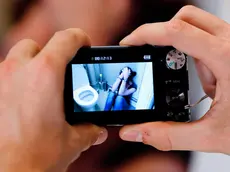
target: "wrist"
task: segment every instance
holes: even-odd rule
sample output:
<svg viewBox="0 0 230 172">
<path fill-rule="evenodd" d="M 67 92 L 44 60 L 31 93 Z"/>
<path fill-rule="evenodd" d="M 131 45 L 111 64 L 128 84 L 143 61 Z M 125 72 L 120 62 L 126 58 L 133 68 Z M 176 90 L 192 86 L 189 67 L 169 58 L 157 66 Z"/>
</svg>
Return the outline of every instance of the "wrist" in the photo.
<svg viewBox="0 0 230 172">
<path fill-rule="evenodd" d="M 119 76 L 117 78 L 121 80 L 123 80 L 123 77 Z"/>
<path fill-rule="evenodd" d="M 126 78 L 125 76 L 123 80 L 126 82 L 128 80 L 127 76 Z"/>
</svg>

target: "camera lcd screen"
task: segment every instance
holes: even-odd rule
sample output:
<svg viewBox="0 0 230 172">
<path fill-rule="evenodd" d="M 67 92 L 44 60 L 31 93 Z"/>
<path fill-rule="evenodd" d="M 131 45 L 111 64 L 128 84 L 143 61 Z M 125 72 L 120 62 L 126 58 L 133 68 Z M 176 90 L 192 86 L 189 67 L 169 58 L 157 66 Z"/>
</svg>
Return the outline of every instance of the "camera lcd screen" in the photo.
<svg viewBox="0 0 230 172">
<path fill-rule="evenodd" d="M 73 96 L 74 112 L 90 112 L 113 111 L 119 111 L 142 110 L 148 110 L 155 109 L 154 96 L 154 87 L 153 68 L 153 64 L 150 60 L 151 56 L 147 55 L 142 57 L 143 60 L 138 62 L 113 62 L 112 60 L 108 63 L 102 61 L 101 57 L 91 57 L 96 63 L 80 64 L 72 64 L 72 80 Z M 106 59 L 107 61 L 110 59 Z"/>
</svg>

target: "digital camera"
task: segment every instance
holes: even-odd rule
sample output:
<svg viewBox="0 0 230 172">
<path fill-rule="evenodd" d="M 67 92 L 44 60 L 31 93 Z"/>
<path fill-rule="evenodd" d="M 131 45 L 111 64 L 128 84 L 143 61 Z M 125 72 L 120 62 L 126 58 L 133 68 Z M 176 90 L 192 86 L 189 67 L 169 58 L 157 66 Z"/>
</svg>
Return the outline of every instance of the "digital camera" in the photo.
<svg viewBox="0 0 230 172">
<path fill-rule="evenodd" d="M 66 118 L 67 122 L 71 124 L 84 123 L 91 123 L 99 125 L 112 125 L 116 126 L 129 124 L 133 124 L 156 121 L 172 121 L 185 122 L 190 121 L 190 111 L 184 107 L 188 104 L 188 94 L 189 88 L 187 58 L 186 54 L 177 50 L 173 47 L 168 46 L 164 47 L 146 45 L 144 46 L 116 46 L 82 47 L 67 66 L 66 70 L 64 96 L 64 102 Z"/>
</svg>

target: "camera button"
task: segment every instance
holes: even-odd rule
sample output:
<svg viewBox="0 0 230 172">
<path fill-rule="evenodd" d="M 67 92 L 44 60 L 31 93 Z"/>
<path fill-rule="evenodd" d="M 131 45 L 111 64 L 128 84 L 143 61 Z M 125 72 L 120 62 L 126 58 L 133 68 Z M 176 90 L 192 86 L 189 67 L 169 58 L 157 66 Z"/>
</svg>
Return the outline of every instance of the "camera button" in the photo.
<svg viewBox="0 0 230 172">
<path fill-rule="evenodd" d="M 169 111 L 168 113 L 167 111 L 167 117 L 173 117 L 174 116 L 173 112 Z"/>
</svg>

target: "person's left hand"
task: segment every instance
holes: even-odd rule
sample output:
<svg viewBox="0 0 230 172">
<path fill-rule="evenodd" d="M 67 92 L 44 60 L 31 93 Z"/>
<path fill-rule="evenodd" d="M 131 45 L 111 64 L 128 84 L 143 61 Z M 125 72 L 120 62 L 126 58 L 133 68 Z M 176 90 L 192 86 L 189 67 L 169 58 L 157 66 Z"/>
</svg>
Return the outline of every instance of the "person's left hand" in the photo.
<svg viewBox="0 0 230 172">
<path fill-rule="evenodd" d="M 124 78 L 126 81 L 129 77 L 130 75 L 130 71 L 126 66 L 123 70 Z"/>
<path fill-rule="evenodd" d="M 13 47 L 7 56 L 5 61 L 0 64 L 0 150 L 0 171 L 9 172 L 13 171 L 34 172 L 47 171 L 52 172 L 65 171 L 70 163 L 77 159 L 83 151 L 87 150 L 92 144 L 99 144 L 105 141 L 107 134 L 106 130 L 90 124 L 71 126 L 65 121 L 65 117 L 63 103 L 64 80 L 66 65 L 72 58 L 80 47 L 90 42 L 87 37 L 83 32 L 78 29 L 69 29 L 69 30 L 58 32 L 40 52 L 39 46 L 33 40 L 24 40 L 20 42 Z"/>
</svg>

